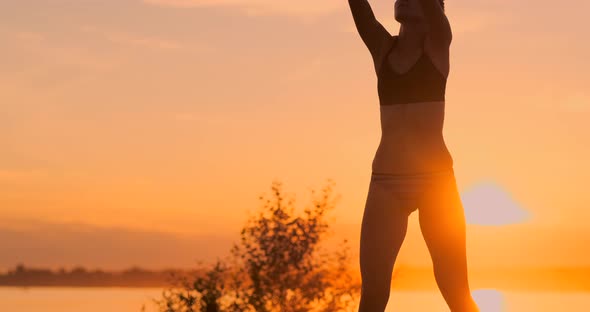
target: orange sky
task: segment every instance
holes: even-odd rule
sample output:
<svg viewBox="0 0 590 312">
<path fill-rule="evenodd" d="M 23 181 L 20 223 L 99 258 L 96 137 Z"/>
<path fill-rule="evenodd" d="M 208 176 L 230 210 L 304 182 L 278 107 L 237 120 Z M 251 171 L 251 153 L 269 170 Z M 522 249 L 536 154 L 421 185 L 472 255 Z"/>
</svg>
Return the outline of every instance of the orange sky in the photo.
<svg viewBox="0 0 590 312">
<path fill-rule="evenodd" d="M 0 6 L 2 52 L 0 79 L 0 232 L 37 224 L 76 224 L 152 232 L 172 232 L 182 235 L 224 234 L 237 232 L 250 211 L 259 208 L 258 194 L 269 191 L 272 179 L 281 179 L 300 204 L 306 203 L 309 188 L 320 188 L 327 177 L 336 180 L 336 191 L 343 196 L 333 215 L 354 236 L 361 219 L 369 180 L 371 162 L 379 140 L 379 112 L 375 78 L 369 53 L 356 33 L 345 1 L 197 0 L 45 1 L 3 1 Z M 459 187 L 465 194 L 488 181 L 530 217 L 526 223 L 504 232 L 524 236 L 523 243 L 550 233 L 553 239 L 578 238 L 545 263 L 589 264 L 590 256 L 583 248 L 589 239 L 590 195 L 586 188 L 590 173 L 588 136 L 590 129 L 589 61 L 590 45 L 585 22 L 590 3 L 578 0 L 560 6 L 548 1 L 491 2 L 459 0 L 447 2 L 447 11 L 454 29 L 444 135 L 453 157 Z M 398 31 L 392 17 L 392 1 L 371 1 L 377 16 L 392 34 Z M 468 208 L 473 213 L 485 213 L 475 199 Z M 10 265 L 16 257 L 0 256 L 0 266 Z M 530 262 L 544 254 L 540 246 Z M 420 261 L 409 252 L 407 261 Z"/>
</svg>

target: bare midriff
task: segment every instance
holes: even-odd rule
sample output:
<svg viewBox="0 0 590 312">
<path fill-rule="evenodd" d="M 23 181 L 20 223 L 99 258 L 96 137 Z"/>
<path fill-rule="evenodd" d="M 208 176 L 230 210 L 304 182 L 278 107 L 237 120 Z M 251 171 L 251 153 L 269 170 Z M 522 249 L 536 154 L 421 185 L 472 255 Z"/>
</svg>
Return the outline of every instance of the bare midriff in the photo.
<svg viewBox="0 0 590 312">
<path fill-rule="evenodd" d="M 453 167 L 453 159 L 445 143 L 443 136 L 443 130 L 445 111 L 445 104 L 443 100 L 434 102 L 424 102 L 390 105 L 380 105 L 381 133 L 381 139 L 373 160 L 372 169 L 373 173 L 398 174 L 410 174 L 443 171 Z"/>
</svg>

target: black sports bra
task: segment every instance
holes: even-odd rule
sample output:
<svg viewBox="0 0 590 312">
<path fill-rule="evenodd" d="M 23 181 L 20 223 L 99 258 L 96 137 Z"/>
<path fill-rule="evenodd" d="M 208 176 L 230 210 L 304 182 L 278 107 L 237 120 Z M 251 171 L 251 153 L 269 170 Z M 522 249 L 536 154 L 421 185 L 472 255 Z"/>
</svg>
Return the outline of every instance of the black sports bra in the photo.
<svg viewBox="0 0 590 312">
<path fill-rule="evenodd" d="M 391 66 L 388 60 L 390 52 L 397 44 L 398 36 L 393 36 L 393 43 L 391 47 L 387 52 L 382 63 L 378 73 L 378 93 L 381 106 L 387 105 L 404 104 L 416 102 L 441 101 L 445 101 L 446 78 L 435 66 L 424 51 L 418 61 L 405 73 L 399 74 L 392 70 Z"/>
</svg>

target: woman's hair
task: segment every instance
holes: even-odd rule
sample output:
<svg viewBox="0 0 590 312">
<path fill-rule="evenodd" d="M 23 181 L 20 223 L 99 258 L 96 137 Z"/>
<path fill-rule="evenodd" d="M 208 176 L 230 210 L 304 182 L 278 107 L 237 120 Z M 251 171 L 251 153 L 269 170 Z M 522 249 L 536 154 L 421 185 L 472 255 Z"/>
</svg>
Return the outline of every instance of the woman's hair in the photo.
<svg viewBox="0 0 590 312">
<path fill-rule="evenodd" d="M 439 0 L 442 8 L 443 8 L 443 11 L 445 9 L 445 5 L 444 0 Z"/>
</svg>

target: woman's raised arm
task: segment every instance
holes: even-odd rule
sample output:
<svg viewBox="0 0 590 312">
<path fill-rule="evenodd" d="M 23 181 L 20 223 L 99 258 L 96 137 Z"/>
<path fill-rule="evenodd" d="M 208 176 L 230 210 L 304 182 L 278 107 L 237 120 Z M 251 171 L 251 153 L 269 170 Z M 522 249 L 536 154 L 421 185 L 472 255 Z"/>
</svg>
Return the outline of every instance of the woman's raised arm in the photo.
<svg viewBox="0 0 590 312">
<path fill-rule="evenodd" d="M 389 33 L 375 17 L 370 5 L 367 0 L 348 0 L 349 4 L 357 30 L 366 46 L 370 51 L 373 57 L 377 57 L 383 42 L 390 37 Z"/>
<path fill-rule="evenodd" d="M 442 6 L 440 0 L 418 0 L 421 6 L 429 28 L 429 33 L 431 37 L 435 42 L 439 44 L 446 45 L 450 44 L 452 37 L 452 33 L 451 29 L 450 24 L 445 14 Z"/>
</svg>

